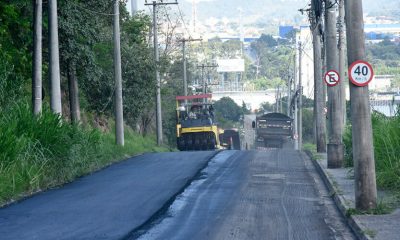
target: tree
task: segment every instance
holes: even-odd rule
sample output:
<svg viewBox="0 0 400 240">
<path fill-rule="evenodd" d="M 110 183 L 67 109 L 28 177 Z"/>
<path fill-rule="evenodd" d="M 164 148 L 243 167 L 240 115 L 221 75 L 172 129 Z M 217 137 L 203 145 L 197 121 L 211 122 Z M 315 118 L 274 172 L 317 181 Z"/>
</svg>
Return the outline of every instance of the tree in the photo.
<svg viewBox="0 0 400 240">
<path fill-rule="evenodd" d="M 80 122 L 80 107 L 78 79 L 93 75 L 99 70 L 95 62 L 95 53 L 92 48 L 94 44 L 100 42 L 102 33 L 108 30 L 111 21 L 110 17 L 105 17 L 104 15 L 94 14 L 86 9 L 94 9 L 98 12 L 108 13 L 112 8 L 111 1 L 101 0 L 89 0 L 85 1 L 81 0 L 74 0 L 70 1 L 60 1 L 59 7 L 60 51 L 61 71 L 63 76 L 67 78 L 69 89 L 69 96 L 71 121 L 76 122 Z"/>
<path fill-rule="evenodd" d="M 242 114 L 242 111 L 240 107 L 229 97 L 224 97 L 214 103 L 215 115 L 216 113 L 217 118 L 221 118 L 235 122 L 238 122 Z"/>
</svg>

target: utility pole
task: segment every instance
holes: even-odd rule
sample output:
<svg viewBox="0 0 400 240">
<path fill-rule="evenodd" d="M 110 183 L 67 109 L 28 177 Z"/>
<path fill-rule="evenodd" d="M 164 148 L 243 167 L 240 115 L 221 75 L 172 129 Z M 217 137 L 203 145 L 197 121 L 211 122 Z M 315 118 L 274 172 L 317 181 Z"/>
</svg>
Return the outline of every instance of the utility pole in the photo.
<svg viewBox="0 0 400 240">
<path fill-rule="evenodd" d="M 291 78 L 290 73 L 288 68 L 288 72 L 287 87 L 287 116 L 290 116 L 290 110 L 291 94 Z"/>
<path fill-rule="evenodd" d="M 315 1 L 312 1 L 311 23 L 313 38 L 314 67 L 314 118 L 316 133 L 316 138 L 317 152 L 322 153 L 326 153 L 326 120 L 325 116 L 324 111 L 325 104 L 323 79 L 322 74 L 322 57 L 321 50 L 322 52 L 321 39 L 322 30 L 321 21 L 321 6 L 314 6 Z"/>
<path fill-rule="evenodd" d="M 34 47 L 33 54 L 33 73 L 32 77 L 33 77 L 32 89 L 33 111 L 34 115 L 40 114 L 42 110 L 42 0 L 34 0 L 34 34 L 33 43 Z"/>
<path fill-rule="evenodd" d="M 147 3 L 147 0 L 145 4 L 146 5 L 152 5 L 153 7 L 153 22 L 154 46 L 156 77 L 156 85 L 157 83 L 156 90 L 156 117 L 157 139 L 157 145 L 159 146 L 163 144 L 163 139 L 162 120 L 161 97 L 161 82 L 159 68 L 160 68 L 159 63 L 159 57 L 158 40 L 158 36 L 157 13 L 157 6 L 161 5 L 165 5 L 178 4 L 177 2 L 160 2 L 154 1 L 151 3 Z"/>
<path fill-rule="evenodd" d="M 50 60 L 49 67 L 49 74 L 51 86 L 50 96 L 51 96 L 50 106 L 52 111 L 57 114 L 62 115 L 61 93 L 60 78 L 59 52 L 58 30 L 57 9 L 57 0 L 48 0 L 49 16 L 49 55 Z"/>
<path fill-rule="evenodd" d="M 202 64 L 203 65 L 198 65 L 197 68 L 201 68 L 202 74 L 202 90 L 203 94 L 206 94 L 207 92 L 207 84 L 205 78 L 204 79 L 204 74 L 205 68 L 215 68 L 219 66 L 215 64 L 210 65 Z"/>
<path fill-rule="evenodd" d="M 131 0 L 131 8 L 132 16 L 133 16 L 137 13 L 138 9 L 138 5 L 137 1 L 139 0 Z"/>
<path fill-rule="evenodd" d="M 121 61 L 120 40 L 120 36 L 119 13 L 119 0 L 114 0 L 114 29 L 113 27 L 114 33 L 113 32 L 114 40 L 114 66 L 115 88 L 115 100 L 116 134 L 116 144 L 123 146 L 124 144 L 124 137 L 123 114 L 123 108 L 122 85 Z"/>
<path fill-rule="evenodd" d="M 328 161 L 328 168 L 339 168 L 343 166 L 344 152 L 344 147 L 342 142 L 343 120 L 343 111 L 341 97 L 341 87 L 342 83 L 340 83 L 335 86 L 328 86 L 328 112 L 329 136 L 329 141 L 327 149 Z M 335 70 L 337 73 L 338 69 L 338 51 L 336 33 L 337 35 L 336 26 L 336 15 L 335 0 L 326 0 L 325 5 L 325 29 L 326 51 L 326 59 L 327 71 Z"/>
<path fill-rule="evenodd" d="M 377 198 L 377 194 L 375 172 L 375 164 L 373 147 L 372 128 L 368 86 L 358 87 L 349 82 L 350 88 L 352 130 L 352 142 L 355 178 L 355 192 L 356 208 L 362 210 L 372 209 L 376 207 Z M 345 0 L 346 21 L 346 25 L 348 52 L 347 53 L 349 66 L 354 62 L 358 60 L 366 60 L 365 47 L 365 41 L 363 25 L 363 18 L 362 1 L 356 0 Z"/>
<path fill-rule="evenodd" d="M 183 80 L 184 92 L 184 96 L 186 96 L 188 95 L 188 91 L 187 74 L 187 67 L 186 50 L 186 42 L 189 42 L 202 41 L 202 39 L 191 39 L 193 38 L 185 39 L 185 38 L 179 41 L 182 42 L 183 52 Z M 187 103 L 187 100 L 185 100 L 185 103 Z"/>
<path fill-rule="evenodd" d="M 341 97 L 343 112 L 343 122 L 342 130 L 346 124 L 347 117 L 346 114 L 346 85 L 344 80 L 346 75 L 346 66 L 345 59 L 346 55 L 345 22 L 345 17 L 344 0 L 339 0 L 339 13 L 338 30 L 339 40 L 338 44 L 339 54 L 339 74 L 343 80 L 340 85 L 341 89 Z"/>
<path fill-rule="evenodd" d="M 124 113 L 122 99 L 122 84 L 121 61 L 121 43 L 119 27 L 119 0 L 114 0 L 114 67 L 115 89 L 115 138 L 118 145 L 124 146 Z"/>
<path fill-rule="evenodd" d="M 299 104 L 298 109 L 299 107 L 298 122 L 298 147 L 300 151 L 302 148 L 302 97 L 303 93 L 302 80 L 302 52 L 303 54 L 302 44 L 303 43 L 299 42 L 299 85 L 298 89 L 299 93 Z"/>
<path fill-rule="evenodd" d="M 297 78 L 296 59 L 296 55 L 295 53 L 293 61 L 294 63 L 294 69 L 293 67 L 294 73 L 293 72 L 294 80 L 294 90 L 295 92 L 293 97 L 294 103 L 294 135 L 295 137 L 294 146 L 297 151 L 299 149 L 298 140 L 298 107 L 297 103 L 298 103 L 297 99 L 298 95 L 297 84 Z"/>
</svg>

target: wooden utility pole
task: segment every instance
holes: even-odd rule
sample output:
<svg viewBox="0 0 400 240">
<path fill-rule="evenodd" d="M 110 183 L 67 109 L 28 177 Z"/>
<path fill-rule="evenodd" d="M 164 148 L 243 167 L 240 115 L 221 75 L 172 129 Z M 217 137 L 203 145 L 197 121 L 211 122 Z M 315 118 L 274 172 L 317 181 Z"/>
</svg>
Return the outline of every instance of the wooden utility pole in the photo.
<svg viewBox="0 0 400 240">
<path fill-rule="evenodd" d="M 184 95 L 186 96 L 188 95 L 188 91 L 187 74 L 187 67 L 186 50 L 186 42 L 202 41 L 202 39 L 191 39 L 193 38 L 185 39 L 185 38 L 179 41 L 182 42 L 183 52 L 183 81 Z M 187 102 L 187 100 L 184 101 Z"/>
<path fill-rule="evenodd" d="M 33 71 L 32 78 L 33 76 L 32 89 L 32 99 L 33 113 L 36 115 L 40 114 L 42 110 L 42 0 L 34 0 L 34 34 L 33 43 L 34 47 L 33 52 Z"/>
<path fill-rule="evenodd" d="M 320 6 L 314 6 L 315 1 L 312 1 L 311 24 L 313 39 L 314 68 L 314 121 L 315 125 L 316 137 L 317 152 L 322 153 L 326 152 L 326 120 L 324 112 L 325 103 L 324 94 L 324 86 L 322 74 L 322 60 L 323 62 L 321 51 L 322 51 L 321 40 L 322 29 L 321 22 L 321 11 Z"/>
<path fill-rule="evenodd" d="M 373 148 L 372 128 L 368 86 L 360 87 L 349 83 L 350 87 L 351 114 L 352 126 L 352 143 L 354 167 L 355 179 L 355 192 L 356 208 L 362 210 L 368 210 L 376 207 L 377 199 L 374 153 Z M 356 0 L 346 0 L 345 3 L 347 42 L 348 50 L 347 54 L 349 67 L 354 62 L 358 60 L 366 60 L 365 47 L 365 43 L 363 17 L 362 1 Z"/>
<path fill-rule="evenodd" d="M 341 76 L 342 80 L 341 84 L 340 85 L 342 106 L 343 110 L 343 122 L 342 131 L 344 131 L 344 126 L 345 128 L 347 118 L 346 113 L 346 86 L 345 82 L 346 76 L 346 61 L 345 63 L 346 55 L 346 51 L 345 24 L 345 17 L 344 0 L 339 0 L 339 7 L 338 28 L 338 33 L 339 39 L 338 43 L 339 55 L 339 75 Z"/>
<path fill-rule="evenodd" d="M 343 166 L 344 152 L 344 147 L 342 142 L 343 120 L 343 110 L 341 98 L 341 82 L 335 86 L 328 86 L 328 111 L 329 137 L 329 141 L 327 150 L 328 160 L 328 168 L 339 168 Z M 326 0 L 325 5 L 325 30 L 326 52 L 326 59 L 327 71 L 334 71 L 338 72 L 338 51 L 336 33 L 337 35 L 336 26 L 336 9 L 334 0 Z"/>
<path fill-rule="evenodd" d="M 301 150 L 302 150 L 302 98 L 303 94 L 302 79 L 302 55 L 303 53 L 302 44 L 303 43 L 299 42 L 299 84 L 298 88 L 299 94 L 299 102 L 298 107 L 299 111 L 298 118 L 298 149 Z"/>
<path fill-rule="evenodd" d="M 145 4 L 147 6 L 151 5 L 152 7 L 153 5 L 153 28 L 154 52 L 155 58 L 156 80 L 156 117 L 157 139 L 157 145 L 160 146 L 163 144 L 163 135 L 162 120 L 161 97 L 161 81 L 160 74 L 159 57 L 158 38 L 158 34 L 157 11 L 157 6 L 161 5 L 165 5 L 178 4 L 177 2 L 160 2 L 154 1 L 151 3 L 147 3 L 147 0 Z"/>
<path fill-rule="evenodd" d="M 61 92 L 60 75 L 59 52 L 58 30 L 57 9 L 57 0 L 48 0 L 49 17 L 49 62 L 49 74 L 51 86 L 50 96 L 51 98 L 50 105 L 53 112 L 57 114 L 62 115 Z"/>
<path fill-rule="evenodd" d="M 123 114 L 123 107 L 122 84 L 121 60 L 120 40 L 120 36 L 119 13 L 119 0 L 114 0 L 114 26 L 113 30 L 114 42 L 114 66 L 115 88 L 115 101 L 116 135 L 116 144 L 123 146 L 124 144 L 124 137 Z"/>
</svg>

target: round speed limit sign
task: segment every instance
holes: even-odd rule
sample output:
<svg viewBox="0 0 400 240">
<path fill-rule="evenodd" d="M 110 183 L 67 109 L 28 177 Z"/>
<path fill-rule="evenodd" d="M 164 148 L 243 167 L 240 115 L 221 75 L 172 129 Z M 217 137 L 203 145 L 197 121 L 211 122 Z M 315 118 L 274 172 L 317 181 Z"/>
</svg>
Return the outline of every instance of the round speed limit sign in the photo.
<svg viewBox="0 0 400 240">
<path fill-rule="evenodd" d="M 367 62 L 365 61 L 360 60 L 351 64 L 349 68 L 349 74 L 350 80 L 354 85 L 362 87 L 367 86 L 372 79 L 373 79 L 374 73 L 372 66 Z"/>
</svg>

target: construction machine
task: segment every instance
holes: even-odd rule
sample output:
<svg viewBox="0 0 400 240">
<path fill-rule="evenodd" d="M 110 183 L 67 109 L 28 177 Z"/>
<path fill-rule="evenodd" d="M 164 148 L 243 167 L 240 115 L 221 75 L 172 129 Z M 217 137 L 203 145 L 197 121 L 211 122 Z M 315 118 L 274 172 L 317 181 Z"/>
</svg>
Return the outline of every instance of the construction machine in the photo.
<svg viewBox="0 0 400 240">
<path fill-rule="evenodd" d="M 219 137 L 220 131 L 214 119 L 214 109 L 211 101 L 212 95 L 210 94 L 199 94 L 201 95 L 183 96 L 177 96 L 176 98 L 177 136 L 177 146 L 180 151 L 205 150 L 213 150 L 221 147 Z"/>
</svg>

